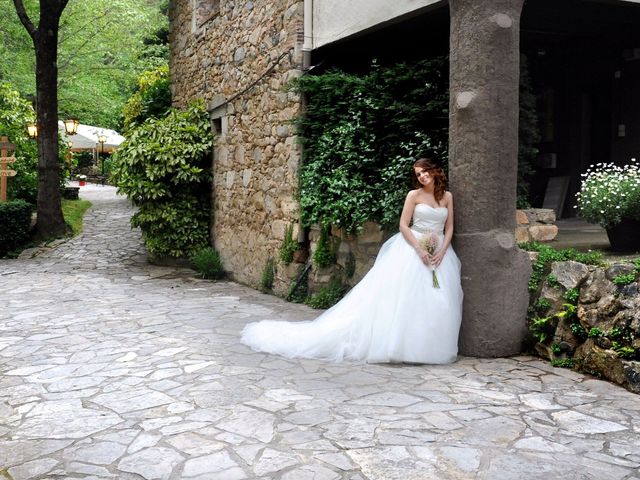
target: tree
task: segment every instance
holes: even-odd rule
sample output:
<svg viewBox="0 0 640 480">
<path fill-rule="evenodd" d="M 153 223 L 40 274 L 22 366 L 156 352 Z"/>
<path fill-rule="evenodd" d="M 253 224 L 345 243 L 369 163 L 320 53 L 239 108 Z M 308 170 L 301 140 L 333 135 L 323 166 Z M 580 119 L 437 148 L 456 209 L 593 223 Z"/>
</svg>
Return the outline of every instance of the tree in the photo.
<svg viewBox="0 0 640 480">
<path fill-rule="evenodd" d="M 60 117 L 73 116 L 86 124 L 119 129 L 123 105 L 136 88 L 136 80 L 142 72 L 168 63 L 168 24 L 166 0 L 83 0 L 70 2 L 61 16 L 58 35 L 58 112 Z M 0 24 L 0 79 L 10 83 L 26 98 L 35 98 L 35 59 L 32 42 L 14 10 L 13 0 L 0 0 L 0 10 L 9 12 Z M 35 12 L 38 0 L 23 0 L 27 13 Z"/>
<path fill-rule="evenodd" d="M 59 236 L 65 233 L 67 228 L 62 214 L 59 183 L 60 175 L 60 167 L 58 161 L 58 127 L 57 68 L 58 36 L 60 17 L 69 0 L 40 0 L 40 7 L 38 27 L 33 24 L 26 10 L 22 0 L 13 0 L 19 18 L 33 41 L 36 58 L 36 116 L 38 127 L 38 188 L 36 237 L 41 238 Z"/>
</svg>

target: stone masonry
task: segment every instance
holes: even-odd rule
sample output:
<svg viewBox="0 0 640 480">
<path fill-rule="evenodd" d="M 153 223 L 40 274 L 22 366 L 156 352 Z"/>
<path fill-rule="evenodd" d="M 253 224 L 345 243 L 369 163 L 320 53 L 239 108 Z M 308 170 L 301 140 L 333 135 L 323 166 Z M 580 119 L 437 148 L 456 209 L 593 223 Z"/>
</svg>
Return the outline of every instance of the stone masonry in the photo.
<svg viewBox="0 0 640 480">
<path fill-rule="evenodd" d="M 301 40 L 302 0 L 275 0 L 268 2 L 231 2 L 223 0 L 175 0 L 170 11 L 171 67 L 173 101 L 176 106 L 183 106 L 193 99 L 202 98 L 208 104 L 217 138 L 213 159 L 213 204 L 212 239 L 222 258 L 225 268 L 237 281 L 254 286 L 259 284 L 261 274 L 269 257 L 277 258 L 287 227 L 294 224 L 294 236 L 298 233 L 297 172 L 300 159 L 300 153 L 292 123 L 301 106 L 299 95 L 286 89 L 293 79 L 301 75 Z M 277 293 L 283 293 L 291 280 L 286 275 L 287 269 L 279 268 L 274 288 Z"/>
</svg>

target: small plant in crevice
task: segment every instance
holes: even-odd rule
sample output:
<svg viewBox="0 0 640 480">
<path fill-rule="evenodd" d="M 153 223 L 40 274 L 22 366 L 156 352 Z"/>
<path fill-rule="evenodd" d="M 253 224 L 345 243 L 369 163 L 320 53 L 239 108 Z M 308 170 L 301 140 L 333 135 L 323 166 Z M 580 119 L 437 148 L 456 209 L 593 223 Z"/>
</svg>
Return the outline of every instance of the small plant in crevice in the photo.
<svg viewBox="0 0 640 480">
<path fill-rule="evenodd" d="M 351 252 L 349 252 L 345 263 L 344 273 L 346 278 L 349 279 L 353 278 L 354 274 L 355 274 L 356 264 L 356 260 L 355 255 Z"/>
<path fill-rule="evenodd" d="M 600 328 L 596 327 L 592 327 L 589 331 L 588 333 L 588 337 L 591 338 L 595 338 L 603 336 L 603 332 Z"/>
<path fill-rule="evenodd" d="M 574 305 L 576 305 L 579 299 L 580 295 L 579 289 L 575 288 L 571 288 L 565 292 L 564 296 L 563 296 L 565 300 Z"/>
<path fill-rule="evenodd" d="M 583 326 L 579 323 L 575 322 L 570 325 L 570 329 L 574 337 L 579 340 L 584 341 L 587 337 L 587 333 Z"/>
<path fill-rule="evenodd" d="M 551 360 L 551 365 L 555 367 L 567 368 L 572 369 L 575 365 L 575 361 L 571 358 L 567 358 L 563 359 L 555 359 Z"/>
<path fill-rule="evenodd" d="M 294 252 L 298 249 L 298 242 L 293 240 L 293 224 L 290 224 L 285 233 L 285 237 L 281 246 L 280 251 L 280 259 L 286 264 L 290 264 L 293 260 L 293 256 Z"/>
<path fill-rule="evenodd" d="M 321 268 L 327 267 L 335 263 L 336 257 L 334 249 L 329 238 L 330 225 L 322 225 L 316 249 L 313 255 L 313 260 L 316 265 Z"/>
<path fill-rule="evenodd" d="M 635 280 L 636 274 L 634 273 L 631 273 L 627 274 L 622 274 L 618 275 L 613 278 L 612 283 L 613 283 L 618 286 L 624 286 L 633 283 Z"/>
<path fill-rule="evenodd" d="M 551 351 L 555 354 L 553 355 L 559 355 L 562 351 L 561 346 L 557 343 L 553 343 L 550 347 Z"/>
<path fill-rule="evenodd" d="M 200 274 L 202 278 L 210 279 L 214 280 L 223 278 L 225 273 L 223 267 L 221 259 L 218 251 L 211 247 L 206 247 L 196 251 L 195 253 L 191 255 L 189 259 L 195 270 Z"/>
<path fill-rule="evenodd" d="M 347 291 L 347 289 L 342 283 L 339 278 L 334 277 L 327 286 L 323 287 L 317 292 L 306 299 L 305 303 L 313 308 L 320 309 L 325 309 L 329 308 L 338 302 L 344 296 Z"/>
<path fill-rule="evenodd" d="M 548 299 L 544 298 L 539 298 L 535 303 L 533 307 L 535 312 L 540 312 L 544 313 L 544 312 L 548 311 L 551 306 L 551 302 Z"/>
<path fill-rule="evenodd" d="M 294 303 L 303 303 L 308 295 L 308 275 L 310 268 L 310 263 L 305 266 L 301 266 L 301 267 L 297 276 L 292 282 L 289 287 L 286 299 L 287 300 Z"/>
<path fill-rule="evenodd" d="M 270 256 L 265 264 L 262 272 L 260 284 L 261 290 L 266 293 L 272 290 L 275 277 L 275 263 L 274 259 Z"/>
</svg>

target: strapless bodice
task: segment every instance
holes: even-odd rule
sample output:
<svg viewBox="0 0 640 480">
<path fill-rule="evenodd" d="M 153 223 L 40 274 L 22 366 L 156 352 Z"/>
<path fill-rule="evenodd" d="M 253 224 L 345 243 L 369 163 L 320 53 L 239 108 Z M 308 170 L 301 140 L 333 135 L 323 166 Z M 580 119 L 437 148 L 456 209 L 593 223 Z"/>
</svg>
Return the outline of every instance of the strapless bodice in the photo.
<svg viewBox="0 0 640 480">
<path fill-rule="evenodd" d="M 414 209 L 411 229 L 423 233 L 427 231 L 433 231 L 439 234 L 442 234 L 444 230 L 444 226 L 448 215 L 448 211 L 446 207 L 433 207 L 426 204 L 418 203 Z"/>
</svg>

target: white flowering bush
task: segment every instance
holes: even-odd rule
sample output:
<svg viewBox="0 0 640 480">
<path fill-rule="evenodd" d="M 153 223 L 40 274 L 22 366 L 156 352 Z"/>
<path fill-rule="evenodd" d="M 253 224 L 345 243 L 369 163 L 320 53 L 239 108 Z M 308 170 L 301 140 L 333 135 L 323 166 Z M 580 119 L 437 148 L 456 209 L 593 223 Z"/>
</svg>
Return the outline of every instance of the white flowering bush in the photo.
<svg viewBox="0 0 640 480">
<path fill-rule="evenodd" d="M 640 221 L 640 169 L 635 159 L 631 159 L 631 163 L 623 166 L 618 166 L 611 163 L 599 163 L 591 166 L 582 176 L 581 190 L 576 194 L 577 202 L 576 207 L 583 218 L 592 223 L 597 223 L 604 228 L 608 228 L 618 223 L 624 218 L 632 218 Z"/>
</svg>

